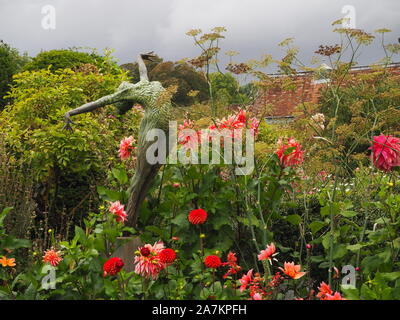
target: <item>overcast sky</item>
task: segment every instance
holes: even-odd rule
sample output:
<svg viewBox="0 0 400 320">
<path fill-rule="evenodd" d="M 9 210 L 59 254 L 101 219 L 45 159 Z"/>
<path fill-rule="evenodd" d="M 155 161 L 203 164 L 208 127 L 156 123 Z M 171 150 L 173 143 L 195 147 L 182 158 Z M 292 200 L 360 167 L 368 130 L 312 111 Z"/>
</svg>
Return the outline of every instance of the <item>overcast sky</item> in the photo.
<svg viewBox="0 0 400 320">
<path fill-rule="evenodd" d="M 184 57 L 193 57 L 199 54 L 190 38 L 184 34 L 190 29 L 197 28 L 207 31 L 216 26 L 223 26 L 227 28 L 226 38 L 221 45 L 223 52 L 230 50 L 240 51 L 241 55 L 236 58 L 237 62 L 260 57 L 264 54 L 271 54 L 276 58 L 282 57 L 282 50 L 276 45 L 282 40 L 289 37 L 294 37 L 301 52 L 301 57 L 307 64 L 320 44 L 334 44 L 339 42 L 339 38 L 332 30 L 331 22 L 344 17 L 343 6 L 350 5 L 355 9 L 356 27 L 371 32 L 379 28 L 385 27 L 394 31 L 386 38 L 390 42 L 396 42 L 400 34 L 400 0 L 281 0 L 277 1 L 267 0 L 153 0 L 149 1 L 125 0 L 0 0 L 0 39 L 33 56 L 42 50 L 80 46 L 102 49 L 108 47 L 116 50 L 114 54 L 121 63 L 132 62 L 139 52 L 154 51 L 166 60 L 178 60 Z M 56 29 L 43 29 L 42 22 L 46 15 L 41 12 L 44 5 L 51 5 L 55 8 L 56 18 Z M 371 63 L 382 57 L 382 52 L 376 40 L 375 45 L 358 59 L 363 64 Z"/>
</svg>

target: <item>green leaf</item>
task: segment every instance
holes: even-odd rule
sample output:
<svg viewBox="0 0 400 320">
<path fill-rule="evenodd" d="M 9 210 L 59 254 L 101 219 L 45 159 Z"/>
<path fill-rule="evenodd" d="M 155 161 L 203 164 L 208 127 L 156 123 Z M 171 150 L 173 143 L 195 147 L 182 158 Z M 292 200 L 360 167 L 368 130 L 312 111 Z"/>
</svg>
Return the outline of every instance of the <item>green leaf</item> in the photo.
<svg viewBox="0 0 400 320">
<path fill-rule="evenodd" d="M 398 272 L 383 273 L 381 274 L 385 280 L 392 281 L 394 281 L 400 278 L 400 271 L 396 271 Z"/>
<path fill-rule="evenodd" d="M 165 232 L 158 227 L 153 225 L 151 226 L 149 226 L 145 227 L 145 230 L 149 231 L 157 235 L 162 238 L 165 238 Z"/>
<path fill-rule="evenodd" d="M 363 259 L 361 263 L 361 266 L 364 271 L 364 272 L 369 273 L 378 269 L 378 268 L 383 262 L 381 258 L 377 255 L 373 255 L 375 256 L 368 256 Z"/>
<path fill-rule="evenodd" d="M 360 300 L 359 292 L 358 289 L 352 288 L 344 288 L 342 285 L 341 290 L 345 298 L 349 300 Z"/>
<path fill-rule="evenodd" d="M 353 245 L 349 245 L 348 244 L 347 249 L 353 252 L 355 252 L 368 245 L 364 244 L 355 244 Z"/>
<path fill-rule="evenodd" d="M 347 252 L 347 250 L 346 245 L 342 244 L 341 244 L 334 246 L 333 255 L 333 259 L 339 259 L 345 256 Z"/>
<path fill-rule="evenodd" d="M 171 220 L 171 224 L 172 223 L 179 226 L 185 226 L 183 225 L 188 224 L 188 220 L 187 215 L 186 213 L 183 213 L 178 215 L 173 219 Z"/>
<path fill-rule="evenodd" d="M 2 242 L 3 249 L 4 248 L 10 249 L 14 250 L 20 248 L 29 248 L 31 245 L 31 241 L 24 239 L 18 239 L 10 235 L 8 235 Z"/>
<path fill-rule="evenodd" d="M 331 209 L 333 214 L 333 215 L 337 215 L 340 211 L 340 207 L 338 203 L 335 202 L 330 205 L 325 206 L 321 208 L 320 213 L 322 217 L 327 216 L 329 216 L 331 213 Z M 331 208 L 332 206 L 332 210 Z"/>
<path fill-rule="evenodd" d="M 322 242 L 323 246 L 325 249 L 329 249 L 330 245 L 330 234 L 329 233 L 325 234 L 322 238 Z"/>
<path fill-rule="evenodd" d="M 103 186 L 97 186 L 97 191 L 101 198 L 102 199 L 108 201 L 122 201 L 123 203 L 125 196 L 125 192 L 119 192 L 108 189 Z"/>
<path fill-rule="evenodd" d="M 14 208 L 12 207 L 6 207 L 0 214 L 0 226 L 4 225 L 3 224 L 3 222 L 8 213 Z"/>
<path fill-rule="evenodd" d="M 320 263 L 318 267 L 322 269 L 327 268 L 329 268 L 330 264 L 328 261 L 323 261 L 325 262 Z"/>
<path fill-rule="evenodd" d="M 286 220 L 292 224 L 295 225 L 299 225 L 302 221 L 301 217 L 299 216 L 301 215 L 295 214 L 294 215 L 290 215 L 286 217 Z"/>
<path fill-rule="evenodd" d="M 126 184 L 128 181 L 128 176 L 125 169 L 121 168 L 113 168 L 112 171 L 113 176 L 117 179 L 120 184 Z"/>
<path fill-rule="evenodd" d="M 212 224 L 215 230 L 219 230 L 223 225 L 229 224 L 229 219 L 227 219 L 227 217 L 223 215 L 215 215 L 210 221 Z"/>
<path fill-rule="evenodd" d="M 261 224 L 260 220 L 254 215 L 250 213 L 248 217 L 239 217 L 237 218 L 238 220 L 239 221 L 245 225 L 248 226 L 252 225 L 258 228 Z"/>
<path fill-rule="evenodd" d="M 367 300 L 376 300 L 377 298 L 377 294 L 372 290 L 365 284 L 363 284 L 361 288 L 361 298 Z"/>
<path fill-rule="evenodd" d="M 83 244 L 86 244 L 87 240 L 86 234 L 85 233 L 83 229 L 78 226 L 75 226 L 75 236 L 78 241 Z"/>
<path fill-rule="evenodd" d="M 353 217 L 357 215 L 357 212 L 353 211 L 341 211 L 340 214 L 345 217 L 348 218 L 349 218 Z"/>
<path fill-rule="evenodd" d="M 317 221 L 319 220 L 315 221 L 314 221 L 309 224 L 309 227 L 312 233 L 315 234 L 326 225 L 325 224 L 323 221 Z"/>
</svg>

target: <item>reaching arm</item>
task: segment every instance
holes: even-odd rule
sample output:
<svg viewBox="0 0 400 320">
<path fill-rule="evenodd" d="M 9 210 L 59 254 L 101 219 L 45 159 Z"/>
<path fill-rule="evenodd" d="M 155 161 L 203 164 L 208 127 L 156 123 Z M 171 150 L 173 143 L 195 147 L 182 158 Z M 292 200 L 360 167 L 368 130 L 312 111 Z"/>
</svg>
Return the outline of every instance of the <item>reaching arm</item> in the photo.
<svg viewBox="0 0 400 320">
<path fill-rule="evenodd" d="M 75 109 L 69 111 L 65 113 L 64 120 L 65 123 L 64 128 L 65 129 L 71 130 L 71 124 L 73 124 L 71 117 L 75 115 L 92 111 L 103 106 L 116 103 L 122 101 L 127 101 L 134 102 L 138 97 L 131 96 L 133 92 L 129 93 L 130 87 L 126 87 L 126 86 L 122 89 L 120 85 L 120 90 L 115 93 L 101 98 L 93 102 L 87 103 Z M 138 63 L 140 75 L 140 80 L 148 81 L 148 77 L 147 70 L 144 60 L 154 61 L 151 59 L 156 56 L 151 52 L 144 54 L 140 54 L 138 58 Z"/>
<path fill-rule="evenodd" d="M 64 124 L 64 129 L 72 130 L 71 129 L 71 123 L 73 124 L 72 119 L 71 121 L 71 116 L 77 115 L 83 113 L 89 112 L 106 105 L 113 104 L 115 103 L 123 100 L 125 96 L 125 94 L 127 90 L 125 89 L 101 98 L 95 101 L 87 103 L 75 109 L 73 109 L 65 113 L 64 118 L 65 126 Z"/>
</svg>

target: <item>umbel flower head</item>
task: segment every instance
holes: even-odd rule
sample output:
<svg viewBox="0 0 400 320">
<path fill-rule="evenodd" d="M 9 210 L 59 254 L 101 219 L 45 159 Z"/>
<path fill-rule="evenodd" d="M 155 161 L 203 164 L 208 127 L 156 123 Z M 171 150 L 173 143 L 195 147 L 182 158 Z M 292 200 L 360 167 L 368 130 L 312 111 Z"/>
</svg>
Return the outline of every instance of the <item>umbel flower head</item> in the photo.
<svg viewBox="0 0 400 320">
<path fill-rule="evenodd" d="M 153 279 L 153 280 L 157 279 L 160 272 L 165 268 L 166 264 L 160 260 L 160 252 L 164 251 L 164 246 L 163 242 L 159 241 L 152 245 L 148 244 L 138 249 L 137 254 L 135 258 L 135 273 L 139 274 L 147 279 Z"/>
<path fill-rule="evenodd" d="M 372 146 L 369 148 L 372 152 L 371 157 L 375 166 L 379 169 L 387 172 L 392 170 L 393 167 L 400 166 L 400 139 L 392 136 L 386 136 L 382 134 L 379 136 L 375 136 L 371 142 Z"/>
<path fill-rule="evenodd" d="M 118 257 L 113 257 L 104 263 L 103 268 L 103 272 L 104 277 L 108 276 L 109 275 L 115 275 L 119 273 L 122 269 L 124 267 L 124 263 L 123 260 Z"/>
<path fill-rule="evenodd" d="M 304 152 L 301 145 L 293 138 L 289 138 L 286 145 L 280 138 L 278 142 L 278 147 L 275 153 L 277 154 L 281 164 L 281 166 L 285 167 L 291 167 L 299 165 L 303 163 L 304 159 Z"/>
<path fill-rule="evenodd" d="M 56 251 L 53 249 L 48 249 L 50 250 L 46 250 L 43 257 L 43 261 L 44 263 L 48 263 L 55 267 L 56 266 L 63 260 L 61 257 L 61 253 L 60 251 Z"/>
<path fill-rule="evenodd" d="M 208 216 L 205 210 L 201 209 L 193 209 L 189 214 L 188 219 L 190 223 L 196 225 L 205 223 L 207 219 L 207 215 Z"/>
<path fill-rule="evenodd" d="M 214 255 L 210 255 L 205 258 L 204 263 L 207 268 L 217 269 L 218 268 L 222 265 L 222 261 L 221 260 L 218 256 Z"/>
</svg>

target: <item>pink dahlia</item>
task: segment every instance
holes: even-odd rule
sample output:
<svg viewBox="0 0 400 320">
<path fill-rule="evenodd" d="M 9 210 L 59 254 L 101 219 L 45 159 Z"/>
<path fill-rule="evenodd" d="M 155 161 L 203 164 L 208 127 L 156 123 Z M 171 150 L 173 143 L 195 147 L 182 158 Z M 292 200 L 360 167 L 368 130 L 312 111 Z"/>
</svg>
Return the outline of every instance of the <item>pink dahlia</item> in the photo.
<svg viewBox="0 0 400 320">
<path fill-rule="evenodd" d="M 296 142 L 294 138 L 289 138 L 287 143 L 285 145 L 280 138 L 278 142 L 278 148 L 275 153 L 278 155 L 280 162 L 283 167 L 289 167 L 299 165 L 303 163 L 304 159 L 304 151 L 302 150 L 302 146 L 297 142 Z M 290 147 L 291 150 L 287 151 Z"/>
<path fill-rule="evenodd" d="M 117 222 L 125 222 L 127 219 L 127 215 L 125 211 L 124 210 L 124 205 L 119 202 L 121 201 L 115 201 L 117 202 L 112 202 L 110 207 L 109 210 L 112 214 L 113 213 L 116 217 Z"/>
<path fill-rule="evenodd" d="M 119 155 L 122 160 L 128 159 L 130 157 L 131 153 L 135 148 L 133 145 L 135 141 L 133 137 L 131 136 L 129 137 L 127 137 L 121 140 L 119 150 Z"/>
<path fill-rule="evenodd" d="M 230 115 L 226 118 L 218 119 L 215 124 L 213 124 L 208 128 L 210 132 L 210 137 L 216 134 L 215 130 L 220 130 L 224 137 L 225 135 L 225 129 L 229 133 L 232 138 L 238 138 L 239 132 L 234 130 L 242 129 L 246 129 L 246 118 L 247 120 L 246 110 L 242 109 L 236 114 Z M 257 136 L 258 134 L 259 121 L 254 117 L 249 119 L 247 124 L 251 131 L 253 135 Z"/>
<path fill-rule="evenodd" d="M 261 293 L 256 292 L 256 293 L 253 294 L 252 297 L 253 300 L 261 300 L 263 299 Z"/>
<path fill-rule="evenodd" d="M 386 136 L 382 134 L 379 136 L 375 136 L 371 142 L 372 146 L 370 148 L 372 151 L 371 157 L 375 166 L 379 169 L 387 172 L 392 170 L 393 167 L 400 166 L 400 139 L 392 136 Z"/>
<path fill-rule="evenodd" d="M 276 248 L 273 242 L 271 244 L 267 246 L 265 250 L 261 250 L 260 254 L 258 255 L 258 259 L 259 261 L 268 260 L 272 265 L 272 259 L 277 260 L 273 258 L 277 253 L 276 252 Z"/>
<path fill-rule="evenodd" d="M 185 120 L 183 124 L 178 126 L 178 142 L 187 150 L 191 150 L 196 149 L 200 141 L 199 132 L 197 132 L 194 128 L 194 123 L 190 120 Z"/>
<path fill-rule="evenodd" d="M 135 273 L 136 273 L 148 279 L 153 279 L 153 280 L 157 279 L 160 272 L 165 268 L 166 264 L 161 261 L 159 255 L 164 248 L 163 242 L 159 241 L 153 245 L 147 244 L 142 247 L 138 249 L 138 254 L 135 258 Z"/>
<path fill-rule="evenodd" d="M 250 269 L 247 274 L 243 275 L 241 279 L 239 281 L 241 285 L 240 288 L 240 292 L 243 292 L 252 281 L 253 271 L 253 269 Z"/>
</svg>

